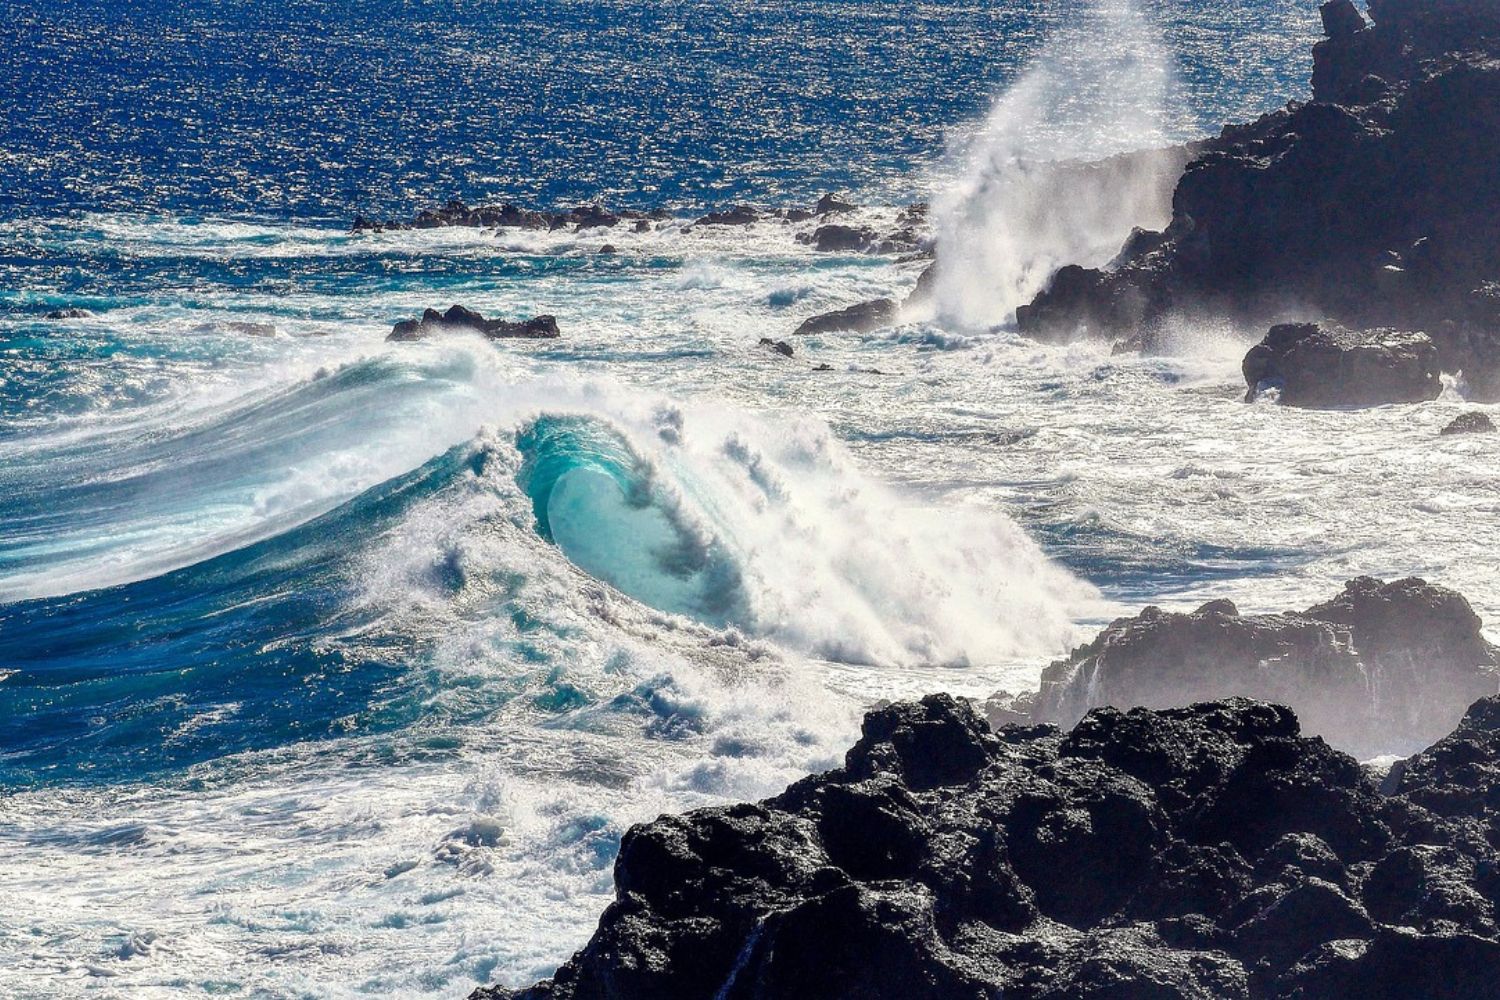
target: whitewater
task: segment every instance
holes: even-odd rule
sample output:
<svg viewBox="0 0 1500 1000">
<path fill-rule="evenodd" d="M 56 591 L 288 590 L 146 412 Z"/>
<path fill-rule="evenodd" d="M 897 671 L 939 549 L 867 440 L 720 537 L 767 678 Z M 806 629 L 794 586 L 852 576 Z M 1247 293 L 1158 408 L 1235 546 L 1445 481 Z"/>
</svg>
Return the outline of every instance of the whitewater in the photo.
<svg viewBox="0 0 1500 1000">
<path fill-rule="evenodd" d="M 801 241 L 818 222 L 702 227 L 688 211 L 645 232 L 448 229 L 349 234 L 347 219 L 225 211 L 13 210 L 0 227 L 0 781 L 0 993 L 9 996 L 453 996 L 490 982 L 533 983 L 585 942 L 612 895 L 612 863 L 624 830 L 661 813 L 773 794 L 800 776 L 836 765 L 875 701 L 941 690 L 975 697 L 1034 685 L 1041 668 L 1116 615 L 1230 597 L 1246 612 L 1308 606 L 1356 575 L 1420 575 L 1465 593 L 1486 622 L 1500 621 L 1493 571 L 1500 498 L 1487 439 L 1436 435 L 1466 404 L 1458 383 L 1432 404 L 1331 413 L 1244 403 L 1239 365 L 1252 331 L 1185 326 L 1165 356 L 1113 355 L 1108 345 L 1042 346 L 1014 335 L 1007 320 L 1059 260 L 1111 256 L 1127 234 L 1165 211 L 1160 164 L 1105 170 L 1057 228 L 1028 224 L 1070 190 L 1037 163 L 1105 159 L 1194 135 L 1199 89 L 1183 64 L 1220 48 L 1128 6 L 1101 3 L 1071 30 L 1039 17 L 984 115 L 934 124 L 942 151 L 861 185 L 849 223 L 890 230 L 902 208 L 895 189 L 932 197 L 933 237 L 952 252 L 935 301 L 872 333 L 790 337 L 808 315 L 912 291 L 927 260 L 817 252 Z M 495 342 L 461 332 L 389 344 L 391 323 L 455 303 L 509 319 L 556 314 L 560 340 Z M 1278 100 L 1280 79 L 1225 71 L 1207 114 Z M 1301 51 L 1314 6 L 1285 4 L 1272 53 Z M 1086 76 L 1130 82 L 1128 107 L 1076 90 Z M 1069 69 L 1063 57 L 1102 32 L 1120 44 Z M 790 359 L 759 345 L 761 336 L 795 342 Z"/>
</svg>

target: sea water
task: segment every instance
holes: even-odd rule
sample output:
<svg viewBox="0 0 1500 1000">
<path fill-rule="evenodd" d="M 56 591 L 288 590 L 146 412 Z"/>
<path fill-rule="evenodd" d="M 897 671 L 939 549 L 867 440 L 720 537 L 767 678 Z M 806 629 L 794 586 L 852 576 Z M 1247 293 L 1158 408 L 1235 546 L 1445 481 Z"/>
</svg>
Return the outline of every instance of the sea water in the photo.
<svg viewBox="0 0 1500 1000">
<path fill-rule="evenodd" d="M 1041 667 L 1116 613 L 1229 596 L 1247 610 L 1283 609 L 1330 597 L 1349 576 L 1421 574 L 1464 591 L 1488 620 L 1500 613 L 1492 562 L 1500 497 L 1488 441 L 1436 436 L 1463 404 L 1460 385 L 1432 404 L 1329 414 L 1242 403 L 1238 367 L 1248 332 L 1184 326 L 1165 357 L 1112 356 L 1108 345 L 1038 346 L 1010 333 L 1007 314 L 1067 255 L 1106 255 L 1162 201 L 1126 173 L 1120 198 L 1071 198 L 1035 181 L 1032 164 L 1181 141 L 1305 95 L 1317 4 L 765 2 L 102 3 L 55 0 L 0 5 L 0 991 L 8 996 L 446 996 L 547 975 L 587 938 L 612 893 L 611 866 L 624 829 L 666 811 L 771 794 L 802 774 L 836 765 L 874 700 L 941 690 L 974 696 L 1033 683 Z M 687 227 L 706 208 L 807 204 L 831 188 L 863 206 L 851 221 L 889 229 L 902 203 L 930 199 L 938 246 L 958 261 L 934 305 L 883 331 L 796 338 L 792 359 L 762 348 L 814 313 L 911 290 L 925 261 L 816 253 L 800 241 L 817 223 Z M 672 209 L 676 219 L 646 232 L 405 231 L 350 235 L 353 215 L 399 216 L 456 196 L 546 207 L 587 202 Z M 509 319 L 556 314 L 560 340 L 491 342 L 463 333 L 387 344 L 391 323 L 454 302 Z"/>
</svg>

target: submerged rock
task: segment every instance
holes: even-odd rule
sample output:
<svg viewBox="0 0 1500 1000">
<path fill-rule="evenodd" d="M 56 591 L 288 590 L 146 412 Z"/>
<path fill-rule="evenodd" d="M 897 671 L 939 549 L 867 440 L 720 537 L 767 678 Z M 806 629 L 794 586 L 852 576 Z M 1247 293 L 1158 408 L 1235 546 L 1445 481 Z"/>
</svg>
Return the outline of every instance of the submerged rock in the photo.
<svg viewBox="0 0 1500 1000">
<path fill-rule="evenodd" d="M 75 307 L 69 307 L 53 310 L 47 313 L 44 318 L 50 320 L 64 320 L 90 318 L 95 315 L 91 310 Z"/>
<path fill-rule="evenodd" d="M 808 335 L 835 332 L 849 332 L 862 333 L 881 328 L 894 322 L 899 312 L 897 305 L 893 300 L 881 298 L 811 317 L 799 325 L 793 335 Z"/>
<path fill-rule="evenodd" d="M 428 308 L 419 319 L 407 320 L 397 322 L 386 339 L 390 341 L 414 341 L 435 333 L 465 330 L 479 332 L 492 339 L 549 339 L 559 337 L 560 333 L 555 317 L 543 314 L 521 322 L 485 318 L 482 314 L 455 304 L 444 313 Z"/>
<path fill-rule="evenodd" d="M 616 895 L 591 940 L 549 980 L 516 992 L 500 987 L 477 990 L 473 1000 L 856 997 L 899 999 L 1213 998 L 1497 997 L 1496 850 L 1487 835 L 1500 763 L 1500 698 L 1476 703 L 1457 732 L 1409 763 L 1397 794 L 1383 795 L 1352 759 L 1301 733 L 1295 715 L 1283 707 L 1236 698 L 1164 711 L 1099 709 L 1066 734 L 1050 726 L 991 728 L 964 702 L 933 696 L 872 711 L 842 768 L 805 779 L 764 803 L 704 809 L 635 826 L 623 838 L 615 869 Z"/>
<path fill-rule="evenodd" d="M 1478 433 L 1493 433 L 1497 430 L 1491 418 L 1485 413 L 1477 411 L 1462 413 L 1442 429 L 1440 433 L 1443 436 Z"/>
<path fill-rule="evenodd" d="M 1437 348 L 1426 334 L 1385 330 L 1350 331 L 1331 326 L 1303 323 L 1275 325 L 1263 340 L 1247 354 L 1241 367 L 1248 387 L 1247 402 L 1269 387 L 1278 389 L 1282 404 L 1313 408 L 1355 407 L 1434 400 L 1442 390 Z"/>
<path fill-rule="evenodd" d="M 221 324 L 221 328 L 225 331 L 246 336 L 267 337 L 275 337 L 278 332 L 274 324 L 270 323 L 250 321 L 227 321 Z"/>
<path fill-rule="evenodd" d="M 784 356 L 790 358 L 795 354 L 793 346 L 784 341 L 778 341 L 768 337 L 762 337 L 759 342 L 759 346 L 768 348 Z"/>
<path fill-rule="evenodd" d="M 997 699 L 995 718 L 1071 725 L 1098 706 L 1161 708 L 1193 701 L 1241 695 L 1291 705 L 1307 730 L 1360 757 L 1415 751 L 1452 729 L 1470 702 L 1500 690 L 1500 651 L 1483 639 L 1481 621 L 1461 594 L 1414 578 L 1386 584 L 1371 577 L 1352 580 L 1336 598 L 1300 613 L 1241 615 L 1230 601 L 1214 601 L 1187 615 L 1148 608 L 1133 618 L 1120 619 L 1066 659 L 1046 667 L 1035 702 L 1020 705 Z"/>
</svg>

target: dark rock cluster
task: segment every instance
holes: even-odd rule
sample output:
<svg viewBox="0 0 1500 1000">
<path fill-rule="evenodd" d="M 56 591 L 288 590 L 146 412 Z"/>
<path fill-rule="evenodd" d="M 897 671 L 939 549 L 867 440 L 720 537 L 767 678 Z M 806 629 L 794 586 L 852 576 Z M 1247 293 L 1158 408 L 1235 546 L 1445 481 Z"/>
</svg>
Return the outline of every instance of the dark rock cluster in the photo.
<svg viewBox="0 0 1500 1000">
<path fill-rule="evenodd" d="M 477 331 L 492 339 L 550 339 L 560 337 L 560 332 L 554 316 L 548 315 L 537 316 L 525 321 L 518 322 L 487 318 L 477 312 L 456 304 L 443 313 L 429 307 L 418 319 L 398 321 L 386 339 L 390 341 L 415 341 L 435 333 L 454 331 Z"/>
<path fill-rule="evenodd" d="M 889 299 L 877 299 L 811 317 L 800 324 L 793 335 L 809 335 L 836 332 L 868 332 L 891 324 L 896 320 L 899 310 L 895 302 Z"/>
<path fill-rule="evenodd" d="M 629 221 L 636 232 L 648 231 L 653 223 L 672 219 L 672 213 L 663 207 L 646 211 L 626 209 L 612 210 L 596 204 L 559 211 L 542 211 L 523 208 L 507 202 L 499 205 L 471 206 L 455 197 L 440 208 L 424 210 L 409 220 L 378 221 L 357 215 L 351 226 L 351 232 L 375 232 L 456 227 L 583 231 L 598 228 L 611 228 Z M 801 222 L 854 212 L 858 207 L 830 193 L 821 197 L 812 210 L 801 208 L 762 210 L 746 204 L 707 213 L 693 222 L 692 226 L 748 226 L 762 221 Z M 839 234 L 850 227 L 832 225 L 820 227 L 821 238 L 815 234 L 806 239 L 819 249 L 894 252 L 916 248 L 920 241 L 915 231 L 925 219 L 926 204 L 916 204 L 902 211 L 896 233 L 879 236 L 871 230 L 869 240 L 855 246 Z"/>
<path fill-rule="evenodd" d="M 1300 612 L 1242 616 L 1231 602 L 1220 599 L 1184 615 L 1151 607 L 1136 616 L 1115 621 L 1089 643 L 1044 670 L 1039 692 L 1022 696 L 996 695 L 989 707 L 990 721 L 1073 725 L 1091 709 L 1103 706 L 1160 708 L 1232 696 L 1256 698 L 1291 706 L 1307 730 L 1360 757 L 1415 752 L 1450 731 L 1473 700 L 1500 692 L 1500 652 L 1483 637 L 1481 621 L 1461 594 L 1414 578 L 1387 583 L 1369 577 L 1352 580 L 1334 599 Z"/>
<path fill-rule="evenodd" d="M 893 255 L 930 254 L 932 250 L 931 240 L 925 235 L 928 206 L 923 202 L 906 207 L 898 216 L 893 230 L 882 232 L 868 226 L 857 226 L 840 223 L 826 222 L 810 233 L 799 234 L 798 239 L 818 252 Z M 818 216 L 834 215 L 853 210 L 851 206 L 837 202 L 825 212 L 819 212 Z"/>
<path fill-rule="evenodd" d="M 1247 384 L 1247 400 L 1254 400 L 1263 390 L 1275 388 L 1283 404 L 1315 408 L 1355 407 L 1434 400 L 1442 390 L 1438 350 L 1426 334 L 1383 330 L 1349 331 L 1323 323 L 1280 324 L 1272 328 L 1264 340 L 1247 354 L 1241 367 Z"/>
<path fill-rule="evenodd" d="M 1500 940 L 1495 907 L 1500 895 L 1500 698 L 1475 703 L 1457 730 L 1377 783 L 1355 760 L 1300 732 L 1297 718 L 1286 708 L 1239 698 L 1166 711 L 1096 709 L 1068 733 L 1049 726 L 991 728 L 966 704 L 943 695 L 872 711 L 841 769 L 803 780 L 766 802 L 700 810 L 634 827 L 625 835 L 616 864 L 616 895 L 591 941 L 549 980 L 516 992 L 498 987 L 476 991 L 473 1000 L 884 998 L 895 1000 L 1130 1000 L 1288 998 L 1303 1000 L 1481 1000 L 1500 996 Z"/>
<path fill-rule="evenodd" d="M 1314 49 L 1314 101 L 1289 105 L 1248 125 L 1232 126 L 1201 146 L 1176 187 L 1171 225 L 1162 233 L 1137 233 L 1109 269 L 1064 268 L 1017 319 L 1021 332 L 1047 340 L 1080 335 L 1150 337 L 1168 316 L 1214 314 L 1255 326 L 1291 314 L 1325 317 L 1350 328 L 1380 327 L 1424 331 L 1436 346 L 1443 371 L 1463 371 L 1477 395 L 1500 395 L 1500 4 L 1493 0 L 1372 0 L 1370 25 L 1347 0 L 1334 0 L 1323 9 L 1327 38 Z"/>
<path fill-rule="evenodd" d="M 1485 413 L 1477 411 L 1462 413 L 1442 429 L 1440 436 L 1450 436 L 1463 434 L 1486 433 L 1496 433 L 1496 427 L 1491 418 Z"/>
<path fill-rule="evenodd" d="M 669 217 L 669 213 L 660 210 L 649 212 L 630 210 L 611 211 L 598 205 L 581 206 L 558 212 L 542 212 L 523 208 L 507 203 L 497 206 L 469 206 L 456 197 L 441 208 L 425 210 L 410 220 L 377 222 L 360 216 L 355 219 L 351 227 L 352 232 L 468 227 L 511 228 L 542 230 L 572 229 L 578 231 L 599 228 L 611 228 L 627 220 L 644 223 Z"/>
</svg>

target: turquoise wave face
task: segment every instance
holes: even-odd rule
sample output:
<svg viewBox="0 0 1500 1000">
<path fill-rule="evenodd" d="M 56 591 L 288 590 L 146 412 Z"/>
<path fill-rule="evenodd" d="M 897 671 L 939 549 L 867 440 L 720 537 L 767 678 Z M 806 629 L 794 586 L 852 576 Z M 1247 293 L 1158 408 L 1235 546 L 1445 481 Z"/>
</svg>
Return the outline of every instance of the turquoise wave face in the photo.
<svg viewBox="0 0 1500 1000">
<path fill-rule="evenodd" d="M 582 416 L 545 416 L 529 424 L 516 437 L 522 460 L 517 482 L 531 499 L 537 530 L 582 569 L 651 607 L 721 626 L 746 620 L 747 612 L 740 570 L 722 542 L 686 510 L 672 486 L 662 483 L 654 466 L 634 451 L 617 430 L 596 419 Z"/>
<path fill-rule="evenodd" d="M 413 640 L 374 627 L 378 612 L 356 601 L 358 555 L 370 541 L 399 524 L 411 507 L 480 468 L 487 452 L 463 445 L 297 529 L 175 572 L 103 590 L 0 606 L 0 786 L 133 781 L 231 753 L 407 726 L 421 714 L 426 676 L 411 670 Z M 441 560 L 433 564 L 433 587 L 455 589 L 463 583 Z"/>
</svg>

